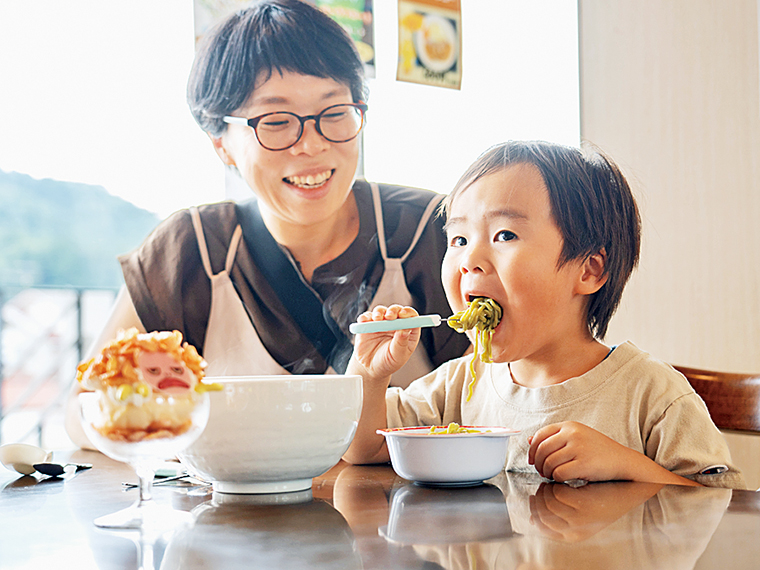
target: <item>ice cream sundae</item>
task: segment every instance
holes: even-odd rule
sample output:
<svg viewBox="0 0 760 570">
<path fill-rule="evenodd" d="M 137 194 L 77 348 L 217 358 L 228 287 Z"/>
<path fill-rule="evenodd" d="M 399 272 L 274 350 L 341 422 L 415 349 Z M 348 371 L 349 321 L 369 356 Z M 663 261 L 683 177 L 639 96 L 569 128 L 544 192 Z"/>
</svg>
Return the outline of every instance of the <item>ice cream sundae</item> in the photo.
<svg viewBox="0 0 760 570">
<path fill-rule="evenodd" d="M 83 390 L 99 392 L 100 416 L 91 426 L 102 435 L 112 440 L 133 442 L 159 438 L 174 437 L 187 431 L 191 425 L 191 414 L 202 392 L 221 389 L 220 385 L 203 383 L 205 361 L 193 346 L 184 341 L 179 331 L 142 333 L 133 328 L 122 332 L 95 357 L 78 365 L 77 378 Z"/>
</svg>

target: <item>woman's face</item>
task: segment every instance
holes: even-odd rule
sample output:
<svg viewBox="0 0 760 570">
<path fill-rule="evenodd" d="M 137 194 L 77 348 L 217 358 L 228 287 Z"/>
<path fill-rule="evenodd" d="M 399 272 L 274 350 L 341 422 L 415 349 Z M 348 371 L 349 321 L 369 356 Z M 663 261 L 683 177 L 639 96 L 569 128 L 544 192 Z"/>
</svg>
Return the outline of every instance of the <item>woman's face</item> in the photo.
<svg viewBox="0 0 760 570">
<path fill-rule="evenodd" d="M 278 151 L 267 150 L 259 144 L 253 129 L 244 125 L 228 125 L 227 130 L 219 139 L 212 139 L 218 154 L 226 164 L 235 166 L 270 215 L 274 216 L 280 224 L 311 225 L 338 215 L 350 192 L 358 164 L 359 137 L 344 143 L 332 143 L 323 138 L 316 130 L 314 121 L 307 121 L 302 137 L 293 147 Z M 330 105 L 353 102 L 349 87 L 332 79 L 299 74 L 285 71 L 281 74 L 275 71 L 269 79 L 257 84 L 249 101 L 232 115 L 251 118 L 270 112 L 287 111 L 303 116 L 317 114 Z"/>
</svg>

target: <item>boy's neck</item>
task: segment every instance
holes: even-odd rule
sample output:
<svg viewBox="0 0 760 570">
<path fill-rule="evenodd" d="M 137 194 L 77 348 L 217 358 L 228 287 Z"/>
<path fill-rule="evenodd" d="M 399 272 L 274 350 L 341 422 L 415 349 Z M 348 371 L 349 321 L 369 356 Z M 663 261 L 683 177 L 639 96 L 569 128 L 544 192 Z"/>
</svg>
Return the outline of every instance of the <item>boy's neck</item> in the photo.
<svg viewBox="0 0 760 570">
<path fill-rule="evenodd" d="M 528 358 L 510 363 L 509 367 L 513 382 L 518 385 L 530 388 L 537 388 L 559 384 L 569 379 L 583 375 L 601 363 L 610 352 L 610 348 L 594 339 L 591 339 L 582 346 L 571 347 L 563 347 L 563 354 L 552 354 L 550 358 Z"/>
</svg>

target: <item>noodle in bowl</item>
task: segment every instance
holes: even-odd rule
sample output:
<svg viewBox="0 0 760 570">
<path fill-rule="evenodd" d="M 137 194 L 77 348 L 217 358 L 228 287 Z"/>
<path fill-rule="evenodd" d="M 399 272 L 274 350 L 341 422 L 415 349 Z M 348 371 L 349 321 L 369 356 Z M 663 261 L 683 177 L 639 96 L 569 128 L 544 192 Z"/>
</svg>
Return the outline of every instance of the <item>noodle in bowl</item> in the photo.
<svg viewBox="0 0 760 570">
<path fill-rule="evenodd" d="M 401 477 L 418 483 L 434 486 L 466 486 L 477 485 L 499 474 L 505 467 L 509 438 L 520 432 L 504 427 L 468 426 L 458 426 L 454 433 L 445 433 L 451 426 L 436 426 L 432 434 L 430 426 L 417 426 L 413 427 L 381 429 L 376 431 L 385 437 L 394 471 Z"/>
</svg>

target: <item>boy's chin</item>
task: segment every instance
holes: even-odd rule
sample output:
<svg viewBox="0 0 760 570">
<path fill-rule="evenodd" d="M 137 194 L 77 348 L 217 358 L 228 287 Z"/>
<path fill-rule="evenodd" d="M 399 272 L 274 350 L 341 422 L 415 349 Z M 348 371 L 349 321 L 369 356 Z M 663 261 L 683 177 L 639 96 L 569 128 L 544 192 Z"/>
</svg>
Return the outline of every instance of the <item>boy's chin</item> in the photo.
<svg viewBox="0 0 760 570">
<path fill-rule="evenodd" d="M 492 345 L 491 353 L 492 363 L 506 363 L 514 361 L 514 355 L 509 353 L 506 349 L 502 349 L 496 345 Z"/>
</svg>

